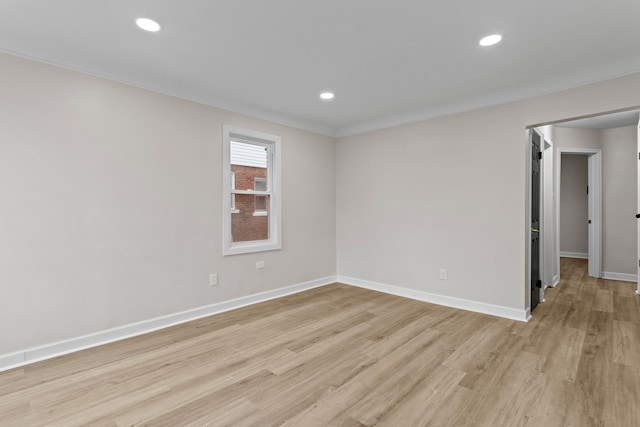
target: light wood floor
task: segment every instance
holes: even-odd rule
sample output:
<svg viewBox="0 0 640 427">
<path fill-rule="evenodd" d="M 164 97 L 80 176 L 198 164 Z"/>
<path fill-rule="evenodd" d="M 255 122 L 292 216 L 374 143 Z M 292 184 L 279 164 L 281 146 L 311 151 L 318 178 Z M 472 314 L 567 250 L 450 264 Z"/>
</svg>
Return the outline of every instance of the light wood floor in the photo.
<svg viewBox="0 0 640 427">
<path fill-rule="evenodd" d="M 151 334 L 0 373 L 0 425 L 21 426 L 113 425 L 192 426 L 401 426 L 640 426 L 640 297 L 634 294 L 634 284 L 586 278 L 584 260 L 562 259 L 562 283 L 546 292 L 546 302 L 538 307 L 531 322 L 523 323 L 442 307 L 337 284 L 199 320 Z"/>
</svg>

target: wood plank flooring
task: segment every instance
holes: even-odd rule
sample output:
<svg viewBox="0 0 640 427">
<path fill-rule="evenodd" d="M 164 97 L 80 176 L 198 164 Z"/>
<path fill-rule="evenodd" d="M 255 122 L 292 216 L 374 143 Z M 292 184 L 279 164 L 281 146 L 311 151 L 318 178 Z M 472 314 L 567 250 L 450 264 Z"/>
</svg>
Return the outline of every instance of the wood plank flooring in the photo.
<svg viewBox="0 0 640 427">
<path fill-rule="evenodd" d="M 581 426 L 640 426 L 640 300 L 632 283 L 587 278 L 585 260 L 562 259 L 561 284 L 546 291 L 546 301 L 537 308 L 529 324 L 419 302 L 352 287 L 336 284 L 187 323 L 157 332 L 0 373 L 0 426 L 340 426 Z"/>
</svg>

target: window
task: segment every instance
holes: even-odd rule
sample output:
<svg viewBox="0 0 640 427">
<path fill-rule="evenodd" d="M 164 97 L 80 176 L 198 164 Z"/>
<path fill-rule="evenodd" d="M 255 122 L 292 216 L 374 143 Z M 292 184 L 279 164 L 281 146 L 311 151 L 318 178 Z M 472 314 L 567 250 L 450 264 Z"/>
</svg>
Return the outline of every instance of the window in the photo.
<svg viewBox="0 0 640 427">
<path fill-rule="evenodd" d="M 268 215 L 267 204 L 267 196 L 259 195 L 254 195 L 254 209 L 253 216 L 264 216 Z M 267 191 L 267 181 L 265 178 L 257 177 L 254 180 L 254 192 L 262 192 Z"/>
<path fill-rule="evenodd" d="M 223 254 L 229 255 L 279 249 L 281 248 L 280 189 L 280 137 L 253 131 L 236 128 L 224 125 L 223 130 L 223 204 L 224 217 L 223 222 L 224 239 Z"/>
</svg>

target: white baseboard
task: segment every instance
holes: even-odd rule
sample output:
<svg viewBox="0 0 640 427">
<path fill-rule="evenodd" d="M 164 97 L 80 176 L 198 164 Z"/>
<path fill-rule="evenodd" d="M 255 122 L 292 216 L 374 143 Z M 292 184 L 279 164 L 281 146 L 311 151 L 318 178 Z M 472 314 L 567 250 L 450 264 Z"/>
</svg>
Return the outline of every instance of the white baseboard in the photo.
<svg viewBox="0 0 640 427">
<path fill-rule="evenodd" d="M 355 278 L 338 275 L 337 282 L 399 296 L 454 308 L 476 312 L 526 322 L 530 317 L 525 310 L 521 310 L 470 300 L 430 293 L 422 291 L 364 280 Z"/>
<path fill-rule="evenodd" d="M 632 282 L 637 282 L 637 275 L 633 274 L 629 274 L 612 272 L 604 272 L 603 270 L 602 274 L 602 278 L 605 279 L 612 280 L 616 280 Z"/>
<path fill-rule="evenodd" d="M 549 284 L 545 284 L 545 289 L 548 288 L 554 288 L 559 282 L 559 275 L 554 275 L 552 278 L 551 283 Z"/>
<path fill-rule="evenodd" d="M 544 287 L 545 289 L 550 288 L 555 288 L 558 283 L 560 283 L 560 275 L 557 274 L 551 278 L 551 283 L 545 283 Z"/>
<path fill-rule="evenodd" d="M 0 355 L 0 372 L 47 359 L 101 345 L 154 331 L 182 323 L 269 300 L 304 291 L 336 282 L 336 276 L 327 277 L 231 300 L 217 303 L 130 324 L 82 336 L 56 342 L 8 354 Z"/>
<path fill-rule="evenodd" d="M 564 252 L 560 251 L 560 257 L 573 258 L 584 259 L 588 259 L 588 253 L 568 252 Z"/>
</svg>

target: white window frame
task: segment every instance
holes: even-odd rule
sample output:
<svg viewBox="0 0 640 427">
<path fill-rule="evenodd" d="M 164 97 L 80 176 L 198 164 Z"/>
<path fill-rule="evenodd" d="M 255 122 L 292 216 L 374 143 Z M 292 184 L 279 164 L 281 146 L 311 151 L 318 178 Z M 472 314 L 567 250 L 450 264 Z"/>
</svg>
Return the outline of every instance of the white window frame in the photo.
<svg viewBox="0 0 640 427">
<path fill-rule="evenodd" d="M 268 209 L 257 209 L 257 198 L 262 196 L 258 195 L 260 194 L 255 194 L 254 197 L 254 209 L 253 216 L 268 216 Z M 256 190 L 256 181 L 263 181 L 268 184 L 268 180 L 267 178 L 259 177 L 255 177 L 254 180 L 254 192 L 260 193 Z"/>
<path fill-rule="evenodd" d="M 230 212 L 233 213 L 239 213 L 239 209 L 237 209 L 236 204 L 236 195 L 232 192 L 231 197 L 231 203 Z M 230 176 L 231 184 L 230 182 L 231 188 L 233 190 L 237 189 L 236 188 L 235 177 L 235 172 L 230 172 Z"/>
<path fill-rule="evenodd" d="M 223 256 L 282 249 L 281 216 L 281 142 L 280 136 L 244 129 L 223 124 L 222 162 L 223 182 Z M 232 224 L 231 195 L 236 194 L 247 194 L 248 190 L 236 190 L 232 188 L 231 181 L 230 146 L 231 140 L 249 143 L 268 147 L 269 155 L 267 161 L 268 179 L 267 177 L 268 189 L 264 192 L 251 191 L 250 195 L 258 193 L 270 196 L 269 201 L 268 214 L 269 239 L 257 241 L 237 242 L 232 242 Z"/>
</svg>

